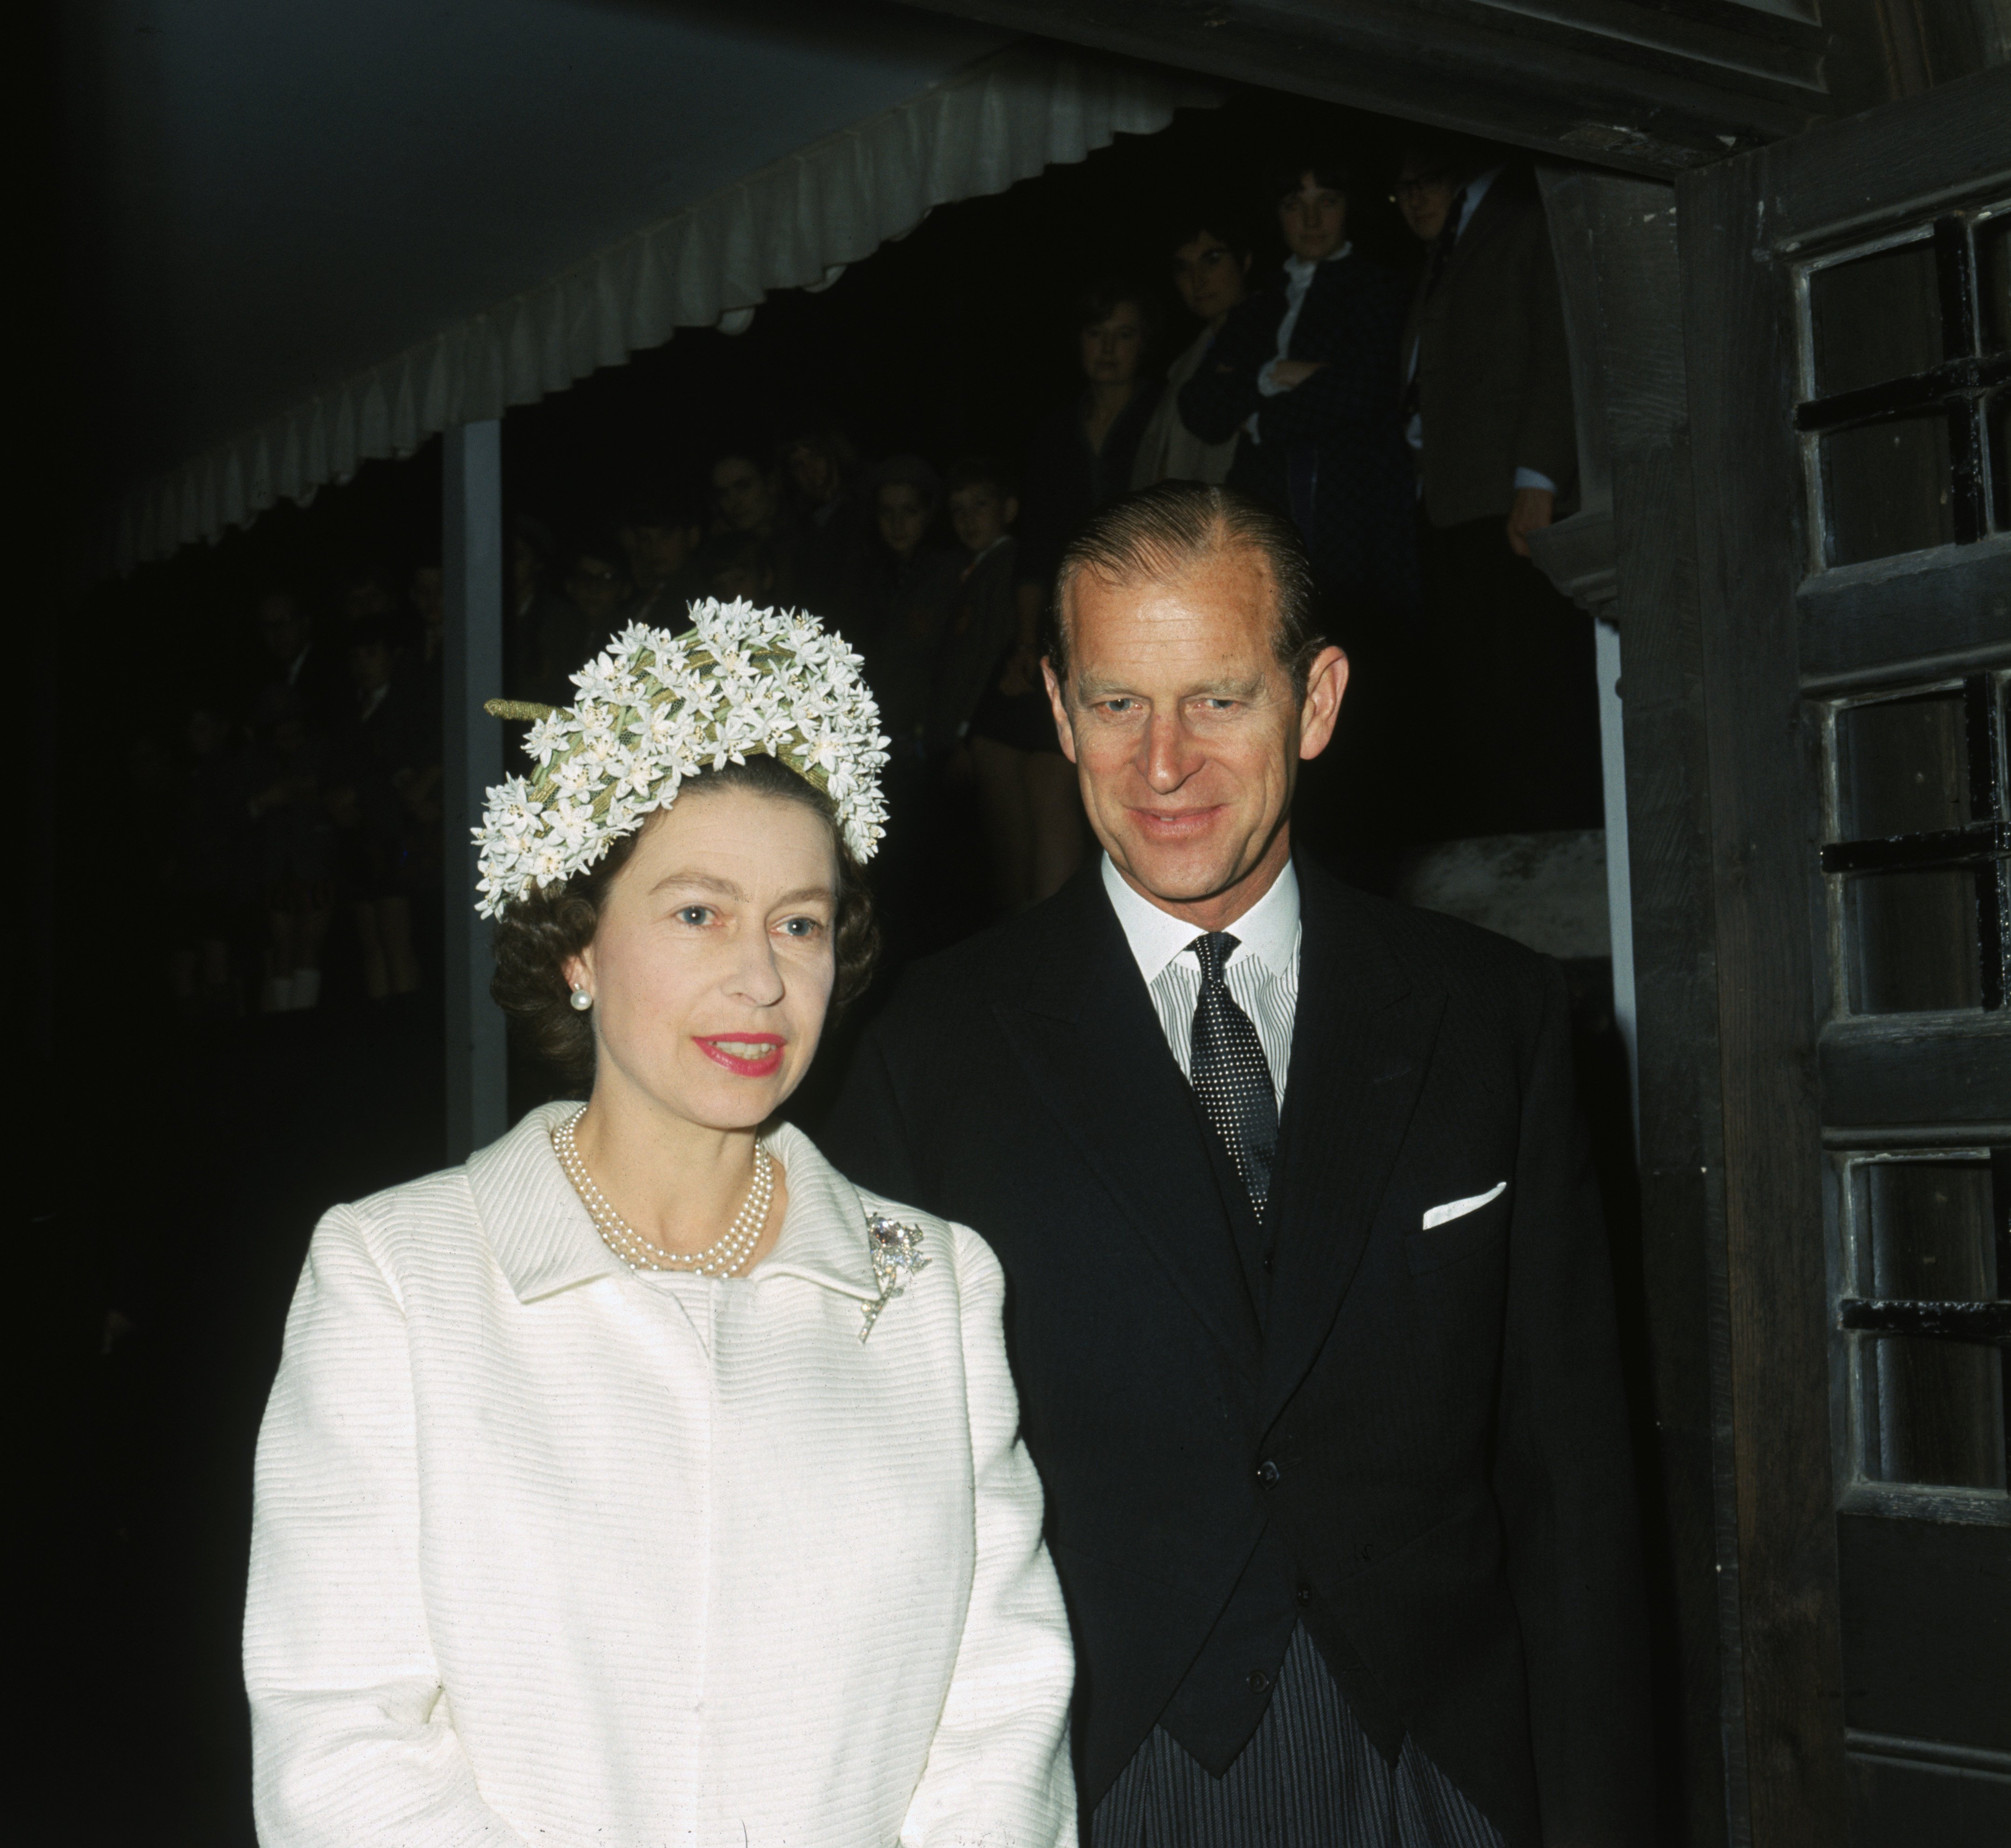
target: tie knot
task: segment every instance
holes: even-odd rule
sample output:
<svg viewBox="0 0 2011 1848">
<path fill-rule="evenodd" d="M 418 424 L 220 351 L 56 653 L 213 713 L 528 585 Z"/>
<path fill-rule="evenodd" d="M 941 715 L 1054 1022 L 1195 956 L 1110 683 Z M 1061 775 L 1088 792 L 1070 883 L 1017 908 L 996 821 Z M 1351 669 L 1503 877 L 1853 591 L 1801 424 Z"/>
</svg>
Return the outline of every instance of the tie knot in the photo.
<svg viewBox="0 0 2011 1848">
<path fill-rule="evenodd" d="M 1189 947 L 1199 961 L 1205 985 L 1218 985 L 1223 982 L 1226 961 L 1238 945 L 1240 939 L 1226 932 L 1216 932 L 1198 936 Z"/>
</svg>

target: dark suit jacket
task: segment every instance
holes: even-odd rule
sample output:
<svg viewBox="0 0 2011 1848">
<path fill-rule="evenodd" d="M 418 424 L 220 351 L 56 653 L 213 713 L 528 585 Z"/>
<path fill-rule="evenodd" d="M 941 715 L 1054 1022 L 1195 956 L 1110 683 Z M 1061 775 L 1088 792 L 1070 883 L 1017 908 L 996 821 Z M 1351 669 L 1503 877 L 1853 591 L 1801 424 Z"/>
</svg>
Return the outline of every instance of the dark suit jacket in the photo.
<svg viewBox="0 0 2011 1848">
<path fill-rule="evenodd" d="M 1543 209 L 1529 176 L 1511 167 L 1497 175 L 1461 236 L 1428 301 L 1421 279 L 1403 337 L 1405 357 L 1418 345 L 1418 408 L 1422 416 L 1424 504 L 1433 525 L 1444 527 L 1507 514 L 1517 467 L 1535 468 L 1558 484 L 1560 517 L 1576 507 L 1576 445 L 1568 352 L 1557 274 Z"/>
<path fill-rule="evenodd" d="M 1302 978 L 1274 1187 L 1269 1312 L 1261 1323 L 1237 1253 L 1218 1159 L 1093 865 L 1045 905 L 917 968 L 864 1040 L 825 1146 L 861 1182 L 977 1227 L 1002 1260 L 1024 1434 L 1048 1494 L 1048 1539 L 1068 1598 L 1079 1658 L 1077 1746 L 1083 1802 L 1095 1803 L 1166 1710 L 1251 1562 L 1280 1541 L 1297 1565 L 1300 1612 L 1361 1720 L 1386 1746 L 1408 1732 L 1517 1844 L 1645 1843 L 1649 1782 L 1635 1514 L 1606 1246 L 1573 1090 L 1564 987 L 1556 967 L 1494 935 L 1357 894 L 1302 860 Z M 1424 1213 L 1506 1181 L 1493 1203 L 1428 1231 Z"/>
<path fill-rule="evenodd" d="M 1415 480 L 1398 415 L 1399 344 L 1407 286 L 1398 275 L 1357 255 L 1322 264 L 1316 272 L 1293 330 L 1288 357 L 1326 361 L 1322 370 L 1290 391 L 1267 397 L 1258 390 L 1258 374 L 1272 360 L 1287 299 L 1281 286 L 1247 300 L 1230 315 L 1207 358 L 1179 392 L 1180 417 L 1194 435 L 1209 442 L 1226 440 L 1255 413 L 1259 441 L 1240 441 L 1226 482 L 1269 502 L 1299 521 L 1323 584 L 1344 595 L 1366 595 L 1399 608 L 1415 602 L 1418 594 L 1414 546 Z M 1296 453 L 1302 487 L 1296 504 L 1290 478 Z"/>
<path fill-rule="evenodd" d="M 934 662 L 927 742 L 931 752 L 945 751 L 957 745 L 1016 641 L 1018 624 L 1015 592 L 1018 581 L 1017 542 L 1009 535 L 979 560 L 963 564 L 952 609 L 944 630 Z"/>
</svg>

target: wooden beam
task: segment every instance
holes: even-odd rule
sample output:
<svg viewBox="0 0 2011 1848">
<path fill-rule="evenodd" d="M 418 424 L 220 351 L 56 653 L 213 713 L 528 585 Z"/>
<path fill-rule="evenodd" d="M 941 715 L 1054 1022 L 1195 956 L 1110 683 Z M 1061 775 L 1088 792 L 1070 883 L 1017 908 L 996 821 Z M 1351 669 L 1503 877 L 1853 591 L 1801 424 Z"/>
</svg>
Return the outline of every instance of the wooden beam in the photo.
<svg viewBox="0 0 2011 1848">
<path fill-rule="evenodd" d="M 1819 731 L 1800 698 L 1796 593 L 1806 557 L 1802 485 L 1791 432 L 1796 365 L 1782 269 L 1763 247 L 1783 178 L 1765 151 L 1686 178 L 1678 188 L 1699 542 L 1701 662 L 1709 752 L 1726 1228 L 1745 1746 L 1752 1839 L 1757 1848 L 1828 1848 L 1848 1839 L 1831 1399 L 1831 1334 L 1825 1243 L 1824 1170 L 1814 1049 L 1821 993 L 1817 954 Z"/>
<path fill-rule="evenodd" d="M 1675 192 L 1668 185 L 1607 173 L 1539 169 L 1565 302 L 1587 508 L 1600 507 L 1614 592 L 1600 613 L 1616 623 L 1625 666 L 1620 693 L 1635 1003 L 1641 1222 L 1638 1267 L 1619 1263 L 1640 1279 L 1653 1405 L 1653 1448 L 1643 1459 L 1658 1714 L 1658 1806 L 1668 1842 L 1705 1848 L 1744 1839 L 1746 1814 L 1722 1171 L 1715 929 L 1710 901 L 1710 802 L 1697 625 L 1699 599 Z"/>
<path fill-rule="evenodd" d="M 474 911 L 476 857 L 470 832 L 479 823 L 488 787 L 503 780 L 501 723 L 482 713 L 482 703 L 501 692 L 504 568 L 500 419 L 450 428 L 444 432 L 443 556 L 445 616 L 443 732 L 447 1157 L 455 1162 L 500 1135 L 507 1127 L 506 1043 L 504 1018 L 488 995 L 493 961 L 489 927 Z"/>
<path fill-rule="evenodd" d="M 1746 8 L 1639 5 L 1628 0 L 909 0 L 923 8 L 1511 143 L 1555 156 L 1665 177 L 1722 157 L 1729 150 L 1797 133 L 1836 110 L 1823 75 L 1831 35 L 1809 23 Z"/>
</svg>

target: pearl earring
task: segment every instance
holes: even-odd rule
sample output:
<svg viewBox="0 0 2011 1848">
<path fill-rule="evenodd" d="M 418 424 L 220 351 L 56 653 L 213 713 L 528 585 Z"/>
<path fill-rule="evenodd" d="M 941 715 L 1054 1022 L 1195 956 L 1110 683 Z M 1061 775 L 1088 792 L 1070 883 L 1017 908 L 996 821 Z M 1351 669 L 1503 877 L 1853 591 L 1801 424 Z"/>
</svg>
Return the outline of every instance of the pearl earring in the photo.
<svg viewBox="0 0 2011 1848">
<path fill-rule="evenodd" d="M 570 1004 L 575 1011 L 585 1012 L 593 1007 L 593 997 L 583 986 L 575 986 L 571 991 Z"/>
</svg>

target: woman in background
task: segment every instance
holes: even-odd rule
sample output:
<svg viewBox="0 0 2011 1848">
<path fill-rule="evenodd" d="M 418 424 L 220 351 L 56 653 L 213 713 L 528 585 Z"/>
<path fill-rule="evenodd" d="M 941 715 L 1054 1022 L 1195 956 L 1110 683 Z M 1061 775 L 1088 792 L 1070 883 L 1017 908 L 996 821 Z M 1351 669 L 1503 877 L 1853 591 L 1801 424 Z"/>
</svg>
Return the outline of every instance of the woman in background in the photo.
<svg viewBox="0 0 2011 1848">
<path fill-rule="evenodd" d="M 1134 489 L 1142 489 L 1169 478 L 1219 485 L 1226 480 L 1237 453 L 1238 432 L 1216 442 L 1206 441 L 1191 431 L 1181 419 L 1178 393 L 1198 371 L 1230 314 L 1246 297 L 1254 243 L 1241 224 L 1242 216 L 1227 200 L 1214 197 L 1199 202 L 1169 230 L 1167 242 L 1174 284 L 1187 308 L 1203 324 L 1194 339 L 1168 368 L 1165 391 L 1140 442 L 1131 478 Z"/>
</svg>

